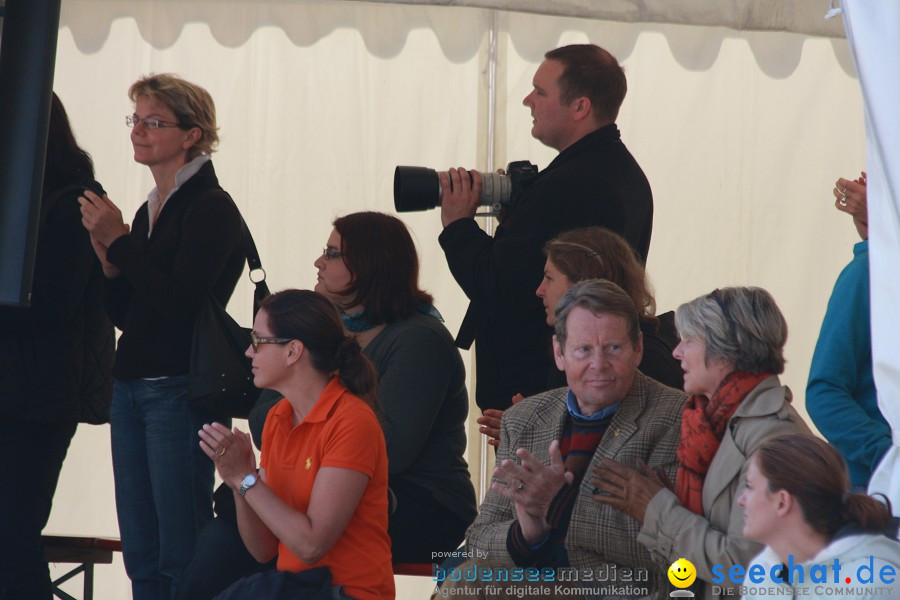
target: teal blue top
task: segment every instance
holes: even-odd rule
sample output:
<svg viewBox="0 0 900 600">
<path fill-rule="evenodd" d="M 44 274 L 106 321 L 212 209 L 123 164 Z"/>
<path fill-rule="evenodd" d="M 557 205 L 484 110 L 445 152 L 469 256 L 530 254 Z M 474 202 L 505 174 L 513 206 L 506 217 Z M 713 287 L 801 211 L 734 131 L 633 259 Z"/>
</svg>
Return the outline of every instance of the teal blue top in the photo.
<svg viewBox="0 0 900 600">
<path fill-rule="evenodd" d="M 878 408 L 872 361 L 871 341 L 868 242 L 864 240 L 853 247 L 854 258 L 839 275 L 830 298 L 811 364 L 806 393 L 806 410 L 823 436 L 841 452 L 848 464 L 852 485 L 866 487 L 873 472 L 891 444 L 890 428 Z"/>
</svg>

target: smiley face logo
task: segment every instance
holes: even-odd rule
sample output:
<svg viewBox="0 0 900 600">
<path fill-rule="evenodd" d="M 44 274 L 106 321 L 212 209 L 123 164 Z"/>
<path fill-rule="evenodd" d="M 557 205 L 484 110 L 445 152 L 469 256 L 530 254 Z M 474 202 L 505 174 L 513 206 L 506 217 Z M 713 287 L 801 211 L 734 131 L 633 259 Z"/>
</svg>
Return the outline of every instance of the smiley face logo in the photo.
<svg viewBox="0 0 900 600">
<path fill-rule="evenodd" d="M 696 578 L 697 573 L 693 564 L 684 558 L 680 558 L 669 567 L 667 572 L 668 578 L 671 584 L 677 588 L 686 588 L 693 584 Z"/>
</svg>

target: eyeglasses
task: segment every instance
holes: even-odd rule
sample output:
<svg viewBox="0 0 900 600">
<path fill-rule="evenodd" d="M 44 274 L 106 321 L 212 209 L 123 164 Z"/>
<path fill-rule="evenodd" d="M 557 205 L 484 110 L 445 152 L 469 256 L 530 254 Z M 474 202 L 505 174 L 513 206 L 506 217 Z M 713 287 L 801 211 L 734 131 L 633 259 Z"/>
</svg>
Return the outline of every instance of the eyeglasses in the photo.
<svg viewBox="0 0 900 600">
<path fill-rule="evenodd" d="M 251 345 L 255 353 L 258 352 L 260 345 L 267 344 L 285 344 L 294 341 L 290 338 L 268 337 L 259 337 L 251 330 Z"/>
<path fill-rule="evenodd" d="M 171 128 L 182 128 L 181 124 L 167 122 L 152 118 L 141 118 L 136 115 L 126 116 L 125 121 L 127 127 L 132 128 L 142 124 L 146 129 Z"/>
<path fill-rule="evenodd" d="M 323 255 L 326 260 L 331 260 L 341 258 L 343 257 L 343 253 L 340 251 L 330 247 L 325 247 L 323 250 Z"/>
</svg>

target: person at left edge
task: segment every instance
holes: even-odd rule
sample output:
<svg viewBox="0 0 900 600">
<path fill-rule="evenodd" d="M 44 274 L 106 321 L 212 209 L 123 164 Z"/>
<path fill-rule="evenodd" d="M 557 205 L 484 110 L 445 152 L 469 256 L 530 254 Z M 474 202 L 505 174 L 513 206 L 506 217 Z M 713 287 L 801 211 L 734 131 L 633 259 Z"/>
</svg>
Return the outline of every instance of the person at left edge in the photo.
<svg viewBox="0 0 900 600">
<path fill-rule="evenodd" d="M 77 198 L 88 188 L 100 190 L 89 154 L 77 145 L 61 100 L 52 94 L 39 228 L 30 307 L 0 307 L 0 462 L 4 473 L 16 475 L 15 489 L 0 495 L 0 599 L 48 600 L 52 597 L 50 576 L 40 535 L 50 516 L 52 500 L 68 448 L 85 408 L 97 408 L 89 423 L 104 422 L 112 394 L 112 374 L 114 343 L 113 328 L 100 303 L 103 275 L 81 222 Z"/>
<path fill-rule="evenodd" d="M 114 393 L 110 419 L 117 513 L 125 563 L 135 600 L 171 598 L 201 529 L 212 516 L 213 466 L 193 441 L 206 416 L 191 409 L 186 399 L 194 320 L 210 293 L 225 307 L 243 270 L 242 224 L 238 211 L 219 184 L 210 157 L 218 142 L 214 102 L 206 90 L 174 75 L 158 74 L 141 78 L 128 90 L 135 112 L 125 120 L 130 127 L 135 161 L 150 168 L 156 185 L 136 214 L 130 232 L 119 210 L 108 197 L 87 192 L 80 200 L 83 220 L 106 277 L 104 304 L 115 325 L 122 331 L 116 352 Z"/>
</svg>

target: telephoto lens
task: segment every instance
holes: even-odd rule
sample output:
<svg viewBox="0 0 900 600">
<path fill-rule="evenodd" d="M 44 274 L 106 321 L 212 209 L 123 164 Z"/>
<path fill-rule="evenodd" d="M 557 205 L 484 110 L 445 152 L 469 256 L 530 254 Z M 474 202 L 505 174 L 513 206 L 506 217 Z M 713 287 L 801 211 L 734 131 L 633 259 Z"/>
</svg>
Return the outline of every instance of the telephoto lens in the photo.
<svg viewBox="0 0 900 600">
<path fill-rule="evenodd" d="M 394 204 L 397 212 L 412 212 L 432 209 L 440 205 L 442 196 L 442 191 L 437 171 L 425 167 L 407 166 L 397 166 L 394 175 Z M 512 187 L 510 177 L 496 173 L 481 173 L 482 181 L 482 188 L 479 204 L 497 211 L 501 206 L 509 203 Z"/>
</svg>

